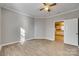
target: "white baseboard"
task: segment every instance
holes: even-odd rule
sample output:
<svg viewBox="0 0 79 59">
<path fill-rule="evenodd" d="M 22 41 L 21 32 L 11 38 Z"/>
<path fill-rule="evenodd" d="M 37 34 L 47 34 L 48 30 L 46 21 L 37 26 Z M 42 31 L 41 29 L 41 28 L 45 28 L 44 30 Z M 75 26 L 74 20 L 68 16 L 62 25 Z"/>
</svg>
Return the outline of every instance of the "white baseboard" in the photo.
<svg viewBox="0 0 79 59">
<path fill-rule="evenodd" d="M 0 50 L 3 48 L 1 47 L 12 44 L 19 43 L 19 41 L 14 41 L 16 42 L 11 42 L 0 45 Z"/>
<path fill-rule="evenodd" d="M 72 45 L 73 46 L 77 46 L 78 48 L 78 45 L 76 45 L 64 42 L 66 44 Z"/>
<path fill-rule="evenodd" d="M 20 42 L 18 41 L 14 41 L 16 42 L 12 42 L 6 43 L 1 45 L 1 47 L 12 44 Z"/>
<path fill-rule="evenodd" d="M 36 37 L 32 39 L 46 39 L 47 40 L 54 41 L 54 40 L 49 38 L 43 37 Z"/>
<path fill-rule="evenodd" d="M 17 43 L 21 43 L 22 45 L 21 41 L 14 41 L 16 42 L 11 42 L 0 45 L 0 49 L 4 46 Z M 28 40 L 32 40 L 34 38 L 28 38 L 30 39 L 26 39 L 24 42 Z"/>
<path fill-rule="evenodd" d="M 46 37 L 35 37 L 32 39 L 49 39 Z"/>
<path fill-rule="evenodd" d="M 11 42 L 0 45 L 0 51 L 2 47 L 8 45 L 18 43 L 20 43 L 22 46 L 24 42 L 30 40 L 37 39 L 45 39 L 53 41 L 52 39 L 44 38 L 28 38 L 30 39 L 26 39 L 23 43 L 22 41 L 19 41 Z"/>
<path fill-rule="evenodd" d="M 30 39 L 26 39 L 26 41 L 29 40 L 35 39 L 33 38 L 28 38 Z"/>
</svg>

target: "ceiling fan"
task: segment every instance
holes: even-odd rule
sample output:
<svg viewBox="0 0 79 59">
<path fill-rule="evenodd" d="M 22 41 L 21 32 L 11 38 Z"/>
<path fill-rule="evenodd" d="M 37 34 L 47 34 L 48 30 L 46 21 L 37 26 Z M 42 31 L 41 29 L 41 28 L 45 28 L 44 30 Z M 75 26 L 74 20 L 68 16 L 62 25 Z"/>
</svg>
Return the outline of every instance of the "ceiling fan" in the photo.
<svg viewBox="0 0 79 59">
<path fill-rule="evenodd" d="M 40 9 L 40 11 L 44 10 L 50 12 L 51 11 L 51 7 L 55 6 L 57 4 L 55 3 L 43 3 L 44 7 L 43 5 L 43 8 Z"/>
</svg>

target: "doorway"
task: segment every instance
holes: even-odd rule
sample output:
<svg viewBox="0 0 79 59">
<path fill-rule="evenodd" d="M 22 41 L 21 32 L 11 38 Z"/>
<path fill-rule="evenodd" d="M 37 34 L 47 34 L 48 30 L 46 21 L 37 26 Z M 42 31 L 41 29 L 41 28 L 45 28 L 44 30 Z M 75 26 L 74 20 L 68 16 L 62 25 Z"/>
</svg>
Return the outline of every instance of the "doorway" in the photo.
<svg viewBox="0 0 79 59">
<path fill-rule="evenodd" d="M 64 21 L 58 21 L 60 22 L 55 22 L 55 41 L 60 42 L 64 42 Z"/>
</svg>

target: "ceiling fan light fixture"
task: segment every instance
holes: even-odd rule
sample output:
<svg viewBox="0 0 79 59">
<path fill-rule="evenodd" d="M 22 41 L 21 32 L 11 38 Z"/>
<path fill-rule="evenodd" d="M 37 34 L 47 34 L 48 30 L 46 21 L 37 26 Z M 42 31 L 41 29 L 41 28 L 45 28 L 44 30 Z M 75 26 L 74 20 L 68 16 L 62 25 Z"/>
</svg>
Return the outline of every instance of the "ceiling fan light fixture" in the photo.
<svg viewBox="0 0 79 59">
<path fill-rule="evenodd" d="M 49 8 L 47 7 L 46 6 L 44 10 L 48 11 Z"/>
<path fill-rule="evenodd" d="M 40 11 L 44 10 L 50 12 L 51 11 L 51 7 L 56 5 L 56 3 L 43 3 L 44 7 L 40 9 Z"/>
</svg>

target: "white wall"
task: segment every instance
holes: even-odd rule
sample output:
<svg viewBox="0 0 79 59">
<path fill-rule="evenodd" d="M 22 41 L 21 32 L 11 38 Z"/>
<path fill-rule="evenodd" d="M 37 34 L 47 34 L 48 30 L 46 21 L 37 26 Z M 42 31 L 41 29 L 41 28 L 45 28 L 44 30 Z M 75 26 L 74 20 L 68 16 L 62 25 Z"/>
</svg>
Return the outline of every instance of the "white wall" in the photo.
<svg viewBox="0 0 79 59">
<path fill-rule="evenodd" d="M 46 35 L 48 39 L 53 41 L 54 39 L 53 40 L 54 36 L 52 35 L 54 35 L 54 31 L 53 26 L 54 28 L 53 20 L 49 19 L 46 19 Z"/>
<path fill-rule="evenodd" d="M 27 40 L 32 37 L 33 37 L 34 33 L 33 34 L 34 30 L 34 19 L 28 16 L 22 15 L 12 11 L 8 10 L 4 8 L 2 8 L 2 37 L 3 41 L 2 39 L 2 44 L 13 42 L 18 41 L 20 41 L 20 28 L 23 28 L 24 29 L 26 33 L 25 34 L 25 39 L 27 39 Z"/>
<path fill-rule="evenodd" d="M 46 39 L 54 41 L 52 40 L 54 40 L 53 37 L 54 32 L 52 31 L 54 31 L 53 28 L 54 23 L 53 25 L 53 20 L 46 18 L 35 18 L 35 29 L 34 33 L 35 31 L 34 36 L 36 39 Z"/>
<path fill-rule="evenodd" d="M 54 29 L 53 34 L 55 34 L 54 30 L 55 32 L 55 28 L 54 25 L 55 27 L 55 22 L 60 21 L 65 21 L 70 19 L 79 18 L 79 10 L 65 14 L 59 15 L 55 17 L 50 18 L 50 20 L 53 20 L 53 31 Z M 55 35 L 53 35 L 53 40 L 55 37 Z"/>
<path fill-rule="evenodd" d="M 69 13 L 59 15 L 54 17 L 48 18 L 35 18 L 35 37 L 39 37 L 37 36 L 43 37 L 44 36 L 45 38 L 45 35 L 47 39 L 48 38 L 50 40 L 55 40 L 55 22 L 59 21 L 63 21 L 69 19 L 78 18 L 79 16 L 79 10 L 76 10 L 78 11 L 74 11 Z"/>
<path fill-rule="evenodd" d="M 2 44 L 4 44 L 8 42 L 13 42 L 21 40 L 20 39 L 20 28 L 21 26 L 24 30 L 25 28 L 26 33 L 26 37 L 24 37 L 28 40 L 30 38 L 34 38 L 32 37 L 36 38 L 40 38 L 44 39 L 42 38 L 46 39 L 45 38 L 50 40 L 54 40 L 54 35 L 55 37 L 54 33 L 55 35 L 55 25 L 54 25 L 56 21 L 59 21 L 67 19 L 78 18 L 79 16 L 79 10 L 74 12 L 60 15 L 55 17 L 49 18 L 35 18 L 35 20 L 32 18 L 27 16 L 21 15 L 15 12 L 2 8 L 1 10 L 2 16 Z"/>
<path fill-rule="evenodd" d="M 46 23 L 45 19 L 37 18 L 35 18 L 35 28 L 34 33 L 35 31 L 34 36 L 34 38 L 39 39 L 41 38 L 44 39 L 46 38 Z"/>
<path fill-rule="evenodd" d="M 0 9 L 0 45 L 1 43 L 1 7 Z"/>
</svg>

